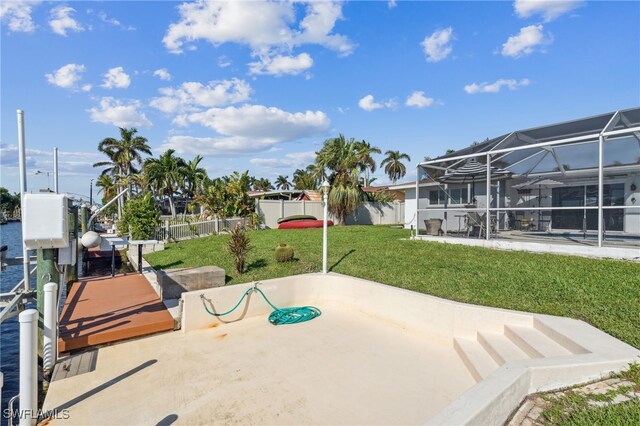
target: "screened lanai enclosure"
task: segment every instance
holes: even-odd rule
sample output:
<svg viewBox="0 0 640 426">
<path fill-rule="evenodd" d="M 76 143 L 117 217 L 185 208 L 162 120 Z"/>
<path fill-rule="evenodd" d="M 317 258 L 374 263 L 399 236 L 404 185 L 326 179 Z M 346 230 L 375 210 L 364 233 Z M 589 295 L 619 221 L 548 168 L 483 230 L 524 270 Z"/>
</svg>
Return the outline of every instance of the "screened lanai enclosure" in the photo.
<svg viewBox="0 0 640 426">
<path fill-rule="evenodd" d="M 640 248 L 640 107 L 582 119 L 513 132 L 419 164 L 415 191 L 417 195 L 416 212 L 416 236 L 426 235 L 483 239 L 510 239 L 523 241 L 566 242 L 600 247 L 611 245 Z"/>
</svg>

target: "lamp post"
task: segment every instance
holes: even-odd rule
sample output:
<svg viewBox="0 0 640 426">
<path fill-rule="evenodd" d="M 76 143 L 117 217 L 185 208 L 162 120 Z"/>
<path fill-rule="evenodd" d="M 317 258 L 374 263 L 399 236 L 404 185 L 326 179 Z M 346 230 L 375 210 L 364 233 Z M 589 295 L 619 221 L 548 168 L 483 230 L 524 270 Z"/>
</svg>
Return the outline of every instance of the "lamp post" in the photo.
<svg viewBox="0 0 640 426">
<path fill-rule="evenodd" d="M 323 200 L 323 250 L 323 274 L 327 274 L 327 230 L 328 208 L 328 197 L 330 186 L 326 178 L 322 184 Z"/>
<path fill-rule="evenodd" d="M 90 191 L 89 208 L 90 210 L 93 203 L 92 202 L 92 184 L 94 180 L 95 179 L 91 179 L 90 182 Z"/>
</svg>

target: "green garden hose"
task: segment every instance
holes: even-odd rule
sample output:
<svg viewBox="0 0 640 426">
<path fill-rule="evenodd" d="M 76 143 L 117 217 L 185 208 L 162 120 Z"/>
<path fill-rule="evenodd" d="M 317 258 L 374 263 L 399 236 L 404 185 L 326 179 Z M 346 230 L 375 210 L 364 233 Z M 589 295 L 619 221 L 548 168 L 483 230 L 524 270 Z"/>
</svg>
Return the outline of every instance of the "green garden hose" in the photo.
<svg viewBox="0 0 640 426">
<path fill-rule="evenodd" d="M 268 305 L 275 310 L 270 314 L 268 319 L 271 324 L 275 325 L 294 324 L 311 320 L 321 315 L 321 311 L 317 308 L 312 306 L 278 308 L 270 302 L 263 292 L 255 284 L 254 287 L 248 289 L 243 295 L 235 306 L 226 312 L 220 313 L 213 312 L 208 308 L 203 294 L 200 296 L 203 301 L 204 308 L 210 315 L 218 317 L 225 316 L 231 313 L 238 308 L 244 299 L 252 292 L 258 292 L 263 298 Z"/>
</svg>

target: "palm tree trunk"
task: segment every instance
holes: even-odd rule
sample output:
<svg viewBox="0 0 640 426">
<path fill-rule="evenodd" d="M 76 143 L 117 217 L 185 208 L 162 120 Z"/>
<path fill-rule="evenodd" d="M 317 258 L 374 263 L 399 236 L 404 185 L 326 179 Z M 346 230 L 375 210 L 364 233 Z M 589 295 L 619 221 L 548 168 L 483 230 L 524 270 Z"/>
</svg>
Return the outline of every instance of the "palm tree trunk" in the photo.
<svg viewBox="0 0 640 426">
<path fill-rule="evenodd" d="M 172 196 L 169 196 L 169 201 L 172 218 L 175 218 L 176 216 L 176 211 Z"/>
<path fill-rule="evenodd" d="M 118 207 L 118 219 L 120 220 L 122 219 L 123 207 L 123 202 L 122 197 L 118 197 L 117 203 Z M 120 186 L 118 186 L 118 196 L 122 191 L 122 187 Z"/>
</svg>

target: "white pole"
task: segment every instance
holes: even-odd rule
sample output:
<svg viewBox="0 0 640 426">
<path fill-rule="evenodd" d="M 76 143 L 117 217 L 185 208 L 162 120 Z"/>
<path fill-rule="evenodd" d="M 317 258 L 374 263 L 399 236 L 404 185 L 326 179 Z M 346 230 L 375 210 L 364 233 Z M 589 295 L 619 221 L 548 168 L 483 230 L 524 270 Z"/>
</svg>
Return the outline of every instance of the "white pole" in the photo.
<svg viewBox="0 0 640 426">
<path fill-rule="evenodd" d="M 18 108 L 17 113 L 18 139 L 19 162 L 20 182 L 21 206 L 21 221 L 24 233 L 25 220 L 24 197 L 27 190 L 26 154 L 25 139 L 24 112 Z M 23 242 L 23 268 L 24 288 L 25 292 L 30 290 L 30 273 L 29 250 L 25 247 Z"/>
<path fill-rule="evenodd" d="M 52 370 L 56 362 L 57 356 L 57 283 L 50 282 L 44 285 L 44 328 L 43 351 L 43 370 L 48 373 Z"/>
<path fill-rule="evenodd" d="M 598 150 L 598 229 L 598 247 L 602 247 L 603 233 L 603 166 L 603 150 L 604 136 L 600 135 L 599 137 Z"/>
<path fill-rule="evenodd" d="M 20 333 L 20 350 L 19 373 L 19 388 L 20 426 L 30 426 L 35 425 L 37 417 L 37 409 L 38 405 L 37 394 L 38 377 L 37 370 L 37 355 L 38 311 L 35 309 L 29 309 L 19 313 Z"/>
<path fill-rule="evenodd" d="M 415 234 L 415 239 L 419 238 L 418 237 L 419 219 L 419 191 L 420 171 L 420 165 L 416 166 L 416 182 L 415 186 L 416 196 L 416 214 L 415 216 L 416 220 L 415 227 L 416 225 Z"/>
<path fill-rule="evenodd" d="M 490 214 L 491 194 L 491 154 L 487 154 L 486 159 L 486 176 L 487 180 L 486 187 L 486 212 L 485 237 L 486 241 L 490 239 L 491 220 Z"/>
<path fill-rule="evenodd" d="M 323 274 L 327 273 L 327 231 L 328 209 L 328 195 L 326 191 L 323 195 Z"/>
<path fill-rule="evenodd" d="M 54 180 L 54 191 L 55 193 L 59 193 L 59 188 L 58 183 L 59 185 L 58 172 L 58 148 L 54 146 L 53 150 L 53 154 Z"/>
</svg>

